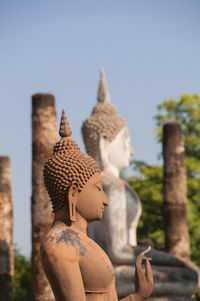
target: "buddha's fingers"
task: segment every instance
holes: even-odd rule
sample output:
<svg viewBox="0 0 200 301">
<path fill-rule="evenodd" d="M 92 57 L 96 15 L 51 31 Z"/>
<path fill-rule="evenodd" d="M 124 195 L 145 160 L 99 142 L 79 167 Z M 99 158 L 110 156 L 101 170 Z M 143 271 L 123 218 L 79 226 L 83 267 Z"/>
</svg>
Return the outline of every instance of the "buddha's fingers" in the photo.
<svg viewBox="0 0 200 301">
<path fill-rule="evenodd" d="M 142 260 L 143 260 L 145 256 L 143 254 L 139 254 L 136 260 L 136 266 L 140 266 L 142 264 Z"/>
<path fill-rule="evenodd" d="M 143 255 L 144 254 L 140 254 L 140 256 L 139 254 L 136 260 L 136 267 L 138 267 L 142 265 L 142 260 L 145 260 L 145 262 L 149 261 L 152 259 L 148 257 Z"/>
<path fill-rule="evenodd" d="M 152 287 L 153 285 L 153 281 L 154 283 L 153 279 L 153 275 L 152 270 L 149 260 L 150 260 L 152 259 L 148 258 L 150 259 L 148 260 L 146 260 L 145 265 L 146 271 L 146 275 L 147 283 L 151 285 Z"/>
<path fill-rule="evenodd" d="M 141 255 L 141 254 L 137 257 L 136 262 L 136 270 L 137 278 L 138 286 L 140 283 L 144 283 L 146 280 L 146 278 L 143 270 L 142 269 L 142 260 L 144 259 L 144 255 Z"/>
</svg>

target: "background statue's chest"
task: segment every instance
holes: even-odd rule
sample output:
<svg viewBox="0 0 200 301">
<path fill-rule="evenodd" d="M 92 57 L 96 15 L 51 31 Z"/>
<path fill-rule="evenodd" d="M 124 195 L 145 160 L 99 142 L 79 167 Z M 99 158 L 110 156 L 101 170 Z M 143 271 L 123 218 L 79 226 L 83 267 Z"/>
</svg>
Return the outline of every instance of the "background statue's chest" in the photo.
<svg viewBox="0 0 200 301">
<path fill-rule="evenodd" d="M 112 265 L 109 258 L 101 248 L 92 240 L 87 237 L 84 243 L 84 247 L 86 250 L 82 256 L 80 256 L 79 263 L 85 290 L 87 292 L 109 292 L 113 287 L 115 279 L 115 273 Z"/>
</svg>

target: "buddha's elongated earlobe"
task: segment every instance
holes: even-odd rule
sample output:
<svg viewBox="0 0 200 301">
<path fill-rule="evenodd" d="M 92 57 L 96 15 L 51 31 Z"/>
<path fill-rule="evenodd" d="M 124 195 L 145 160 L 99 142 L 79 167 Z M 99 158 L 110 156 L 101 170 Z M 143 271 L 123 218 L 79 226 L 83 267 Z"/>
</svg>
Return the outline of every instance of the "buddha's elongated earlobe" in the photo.
<svg viewBox="0 0 200 301">
<path fill-rule="evenodd" d="M 71 222 L 75 222 L 76 220 L 76 207 L 77 199 L 78 189 L 78 185 L 74 184 L 72 184 L 69 189 L 68 196 L 69 210 L 69 214 L 70 220 Z"/>
</svg>

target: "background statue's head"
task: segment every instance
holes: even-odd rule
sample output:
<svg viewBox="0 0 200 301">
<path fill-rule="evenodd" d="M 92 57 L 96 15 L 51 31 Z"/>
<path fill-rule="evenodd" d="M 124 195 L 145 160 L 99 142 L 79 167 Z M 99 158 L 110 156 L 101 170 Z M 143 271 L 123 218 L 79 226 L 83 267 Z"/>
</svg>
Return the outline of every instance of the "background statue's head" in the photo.
<svg viewBox="0 0 200 301">
<path fill-rule="evenodd" d="M 107 88 L 105 76 L 103 70 L 101 70 L 101 76 L 98 93 L 98 103 L 94 108 L 90 117 L 83 122 L 82 129 L 82 133 L 87 153 L 94 158 L 97 162 L 101 170 L 105 170 L 109 166 L 113 166 L 119 171 L 129 166 L 130 160 L 131 155 L 133 155 L 133 150 L 131 146 L 130 136 L 128 130 L 126 121 L 118 115 L 116 108 L 110 103 L 110 96 Z"/>
<path fill-rule="evenodd" d="M 66 202 L 70 198 L 71 202 L 69 205 L 70 217 L 71 221 L 75 221 L 76 216 L 75 212 L 76 206 L 76 201 L 74 197 L 77 193 L 81 194 L 86 185 L 92 177 L 98 174 L 95 179 L 99 177 L 100 180 L 100 171 L 96 163 L 93 158 L 86 154 L 81 151 L 79 147 L 74 140 L 71 139 L 71 130 L 69 125 L 64 110 L 62 113 L 59 135 L 60 133 L 61 138 L 54 147 L 53 154 L 45 164 L 44 169 L 44 181 L 49 195 L 52 203 L 53 213 L 65 206 Z M 99 185 L 96 190 L 99 191 Z M 95 184 L 92 181 L 91 185 Z"/>
</svg>

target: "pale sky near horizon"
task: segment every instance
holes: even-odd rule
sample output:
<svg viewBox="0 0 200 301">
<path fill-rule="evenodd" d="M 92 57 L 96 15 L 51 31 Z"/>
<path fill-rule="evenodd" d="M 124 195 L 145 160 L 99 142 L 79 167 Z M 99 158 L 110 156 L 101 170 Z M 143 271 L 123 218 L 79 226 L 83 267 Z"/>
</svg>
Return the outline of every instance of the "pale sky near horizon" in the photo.
<svg viewBox="0 0 200 301">
<path fill-rule="evenodd" d="M 141 0 L 129 0 L 121 1 L 115 0 L 87 1 L 55 1 L 49 0 L 21 1 L 0 0 L 0 87 L 1 99 L 0 122 L 0 155 L 7 155 L 11 157 L 12 167 L 14 214 L 14 241 L 20 247 L 23 254 L 29 255 L 31 248 L 30 200 L 31 194 L 31 95 L 40 92 L 51 93 L 55 95 L 57 114 L 60 119 L 61 109 L 65 109 L 72 128 L 73 138 L 83 147 L 80 129 L 82 123 L 90 114 L 92 109 L 96 103 L 100 67 L 104 67 L 112 102 L 116 107 L 120 115 L 127 120 L 135 153 L 135 160 L 143 160 L 153 164 L 157 163 L 157 155 L 161 150 L 155 139 L 155 122 L 152 117 L 156 114 L 156 106 L 167 98 L 177 98 L 184 93 L 200 93 L 200 0 Z"/>
</svg>

